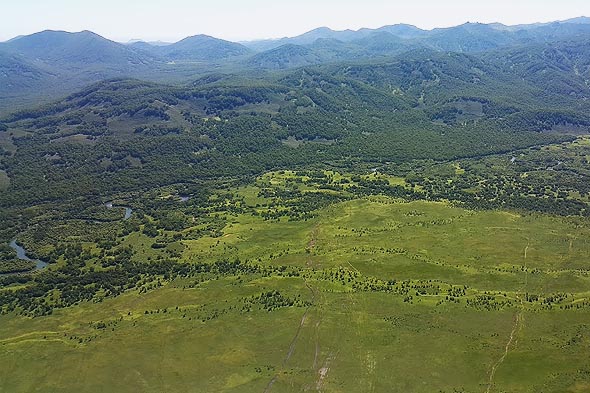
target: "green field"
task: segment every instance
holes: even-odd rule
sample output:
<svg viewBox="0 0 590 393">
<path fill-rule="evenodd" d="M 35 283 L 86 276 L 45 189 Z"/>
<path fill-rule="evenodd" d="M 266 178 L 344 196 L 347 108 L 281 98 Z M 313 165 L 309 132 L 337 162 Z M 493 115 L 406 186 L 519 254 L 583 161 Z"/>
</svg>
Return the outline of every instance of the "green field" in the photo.
<svg viewBox="0 0 590 393">
<path fill-rule="evenodd" d="M 365 392 L 581 392 L 590 390 L 590 368 L 588 326 L 590 315 L 590 280 L 588 266 L 590 225 L 580 219 L 498 211 L 473 211 L 442 202 L 406 201 L 384 196 L 353 198 L 324 206 L 308 219 L 265 218 L 263 211 L 289 208 L 286 198 L 277 204 L 259 192 L 269 185 L 277 190 L 296 185 L 294 172 L 264 174 L 254 185 L 236 188 L 234 197 L 251 210 L 240 213 L 224 213 L 225 224 L 219 237 L 203 236 L 193 240 L 179 236 L 166 247 L 178 251 L 180 263 L 210 263 L 237 258 L 263 270 L 224 274 L 201 274 L 153 279 L 116 297 L 104 296 L 53 311 L 51 315 L 32 318 L 11 313 L 0 317 L 0 391 L 74 392 L 162 392 L 183 391 L 288 392 L 296 391 Z M 154 239 L 137 230 L 121 238 L 121 245 L 136 249 L 135 259 L 157 258 L 161 251 L 151 247 Z M 331 193 L 304 181 L 297 186 L 305 193 Z M 91 254 L 99 249 L 88 241 L 83 245 Z M 349 175 L 330 173 L 337 181 Z M 177 233 L 190 234 L 191 227 Z M 404 184 L 393 177 L 391 184 Z"/>
</svg>

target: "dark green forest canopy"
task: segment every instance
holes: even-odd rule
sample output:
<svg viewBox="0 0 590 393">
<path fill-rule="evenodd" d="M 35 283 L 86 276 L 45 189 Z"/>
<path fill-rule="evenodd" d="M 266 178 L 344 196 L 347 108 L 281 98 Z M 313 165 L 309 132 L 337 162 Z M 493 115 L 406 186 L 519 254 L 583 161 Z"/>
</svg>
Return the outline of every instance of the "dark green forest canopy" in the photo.
<svg viewBox="0 0 590 393">
<path fill-rule="evenodd" d="M 565 91 L 546 91 L 544 83 L 536 78 L 524 78 L 473 55 L 444 53 L 420 50 L 407 53 L 387 62 L 308 67 L 248 81 L 231 75 L 206 77 L 186 87 L 168 86 L 134 80 L 112 80 L 96 84 L 59 102 L 34 110 L 18 112 L 3 118 L 2 168 L 11 179 L 10 188 L 1 194 L 6 203 L 42 201 L 78 195 L 124 191 L 166 183 L 176 183 L 191 178 L 215 178 L 229 176 L 250 176 L 271 169 L 326 162 L 347 166 L 356 161 L 401 163 L 417 159 L 447 160 L 501 153 L 526 147 L 568 140 L 568 136 L 542 132 L 565 126 L 581 129 L 590 125 L 584 101 Z M 298 149 L 285 142 L 291 138 L 298 142 Z"/>
</svg>

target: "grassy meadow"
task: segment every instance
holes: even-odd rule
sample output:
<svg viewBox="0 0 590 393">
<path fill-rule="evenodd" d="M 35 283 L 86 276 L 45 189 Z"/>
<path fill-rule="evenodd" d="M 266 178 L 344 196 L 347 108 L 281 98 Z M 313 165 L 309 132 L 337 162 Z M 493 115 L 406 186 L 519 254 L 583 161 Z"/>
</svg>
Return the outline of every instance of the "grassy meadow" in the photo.
<svg viewBox="0 0 590 393">
<path fill-rule="evenodd" d="M 295 185 L 293 172 L 266 174 L 254 184 L 235 189 L 240 201 L 251 209 L 251 213 L 223 213 L 226 223 L 220 236 L 177 240 L 169 244 L 186 264 L 237 258 L 259 266 L 289 269 L 295 274 L 251 273 L 162 279 L 142 289 L 133 289 L 115 297 L 79 303 L 35 319 L 10 313 L 0 316 L 0 392 L 32 391 L 55 392 L 285 392 L 306 391 L 335 392 L 585 392 L 590 390 L 590 369 L 588 325 L 590 320 L 590 279 L 587 265 L 590 252 L 590 225 L 580 219 L 499 211 L 473 211 L 444 202 L 408 201 L 382 196 L 351 198 L 320 208 L 312 217 L 301 220 L 269 219 L 259 213 L 272 209 L 288 209 L 288 203 L 274 204 L 259 192 L 265 186 L 284 189 Z M 137 259 L 155 258 L 161 251 L 150 246 L 155 240 L 135 230 L 122 238 L 121 245 L 133 247 Z M 331 193 L 303 182 L 296 186 L 304 193 Z M 92 252 L 96 246 L 85 242 L 84 247 Z M 399 179 L 391 178 L 391 183 L 405 185 Z M 331 174 L 338 180 L 347 176 Z"/>
</svg>

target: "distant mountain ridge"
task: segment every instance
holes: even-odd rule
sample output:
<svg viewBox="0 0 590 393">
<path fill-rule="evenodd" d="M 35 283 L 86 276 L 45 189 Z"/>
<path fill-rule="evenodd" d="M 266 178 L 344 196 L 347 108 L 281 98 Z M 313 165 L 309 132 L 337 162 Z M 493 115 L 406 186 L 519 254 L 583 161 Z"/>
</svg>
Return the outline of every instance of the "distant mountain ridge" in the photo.
<svg viewBox="0 0 590 393">
<path fill-rule="evenodd" d="M 297 61 L 292 61 L 285 57 L 286 53 L 296 53 L 295 49 L 291 46 L 287 52 L 285 45 L 298 45 L 309 49 L 304 57 L 307 61 L 307 65 L 345 60 L 346 61 L 362 58 L 379 58 L 396 55 L 404 51 L 419 48 L 424 48 L 440 51 L 466 53 L 481 53 L 486 51 L 523 45 L 529 45 L 569 39 L 582 39 L 590 36 L 590 18 L 580 17 L 558 22 L 511 26 L 500 24 L 466 23 L 458 26 L 428 30 L 423 30 L 411 25 L 403 24 L 384 26 L 377 29 L 367 29 L 335 31 L 325 27 L 316 29 L 295 37 L 272 40 L 245 42 L 245 45 L 264 54 L 255 56 L 250 63 L 263 68 L 276 69 L 290 68 L 291 63 L 302 67 L 301 50 L 297 51 Z M 322 40 L 322 48 L 317 47 L 316 42 Z M 257 61 L 256 57 L 264 57 L 264 62 Z M 332 42 L 332 46 L 327 48 L 326 42 Z M 340 50 L 346 48 L 345 53 Z M 273 59 L 273 55 L 278 57 Z"/>
<path fill-rule="evenodd" d="M 0 51 L 17 54 L 48 66 L 76 66 L 80 64 L 92 64 L 104 66 L 123 66 L 147 64 L 156 60 L 151 56 L 143 51 L 138 51 L 133 48 L 107 39 L 89 31 L 75 33 L 47 30 L 41 32 L 11 40 L 0 44 Z"/>
<path fill-rule="evenodd" d="M 161 61 L 153 55 L 135 48 L 108 40 L 90 31 L 74 33 L 46 30 L 35 34 L 19 37 L 0 44 L 0 109 L 15 107 L 44 101 L 44 99 L 67 94 L 87 84 L 114 77 L 125 76 L 150 69 Z"/>
<path fill-rule="evenodd" d="M 364 28 L 357 30 L 343 30 L 341 31 L 333 30 L 327 27 L 321 27 L 294 37 L 286 37 L 278 39 L 273 39 L 246 41 L 241 43 L 257 51 L 263 51 L 289 43 L 300 45 L 307 45 L 320 38 L 331 38 L 346 42 L 361 39 L 373 33 L 382 32 L 388 32 L 400 38 L 409 40 L 416 39 L 426 39 L 433 36 L 437 36 L 452 33 L 457 30 L 463 30 L 470 27 L 477 26 L 481 27 L 486 26 L 494 30 L 508 32 L 514 32 L 532 30 L 539 28 L 546 28 L 539 34 L 546 34 L 557 26 L 562 25 L 586 25 L 590 24 L 590 18 L 583 16 L 556 22 L 525 24 L 510 26 L 499 23 L 492 23 L 488 24 L 467 22 L 466 24 L 445 28 L 435 28 L 431 30 L 425 30 L 409 24 L 403 24 L 387 25 L 376 29 Z"/>
<path fill-rule="evenodd" d="M 0 44 L 0 112 L 8 112 L 30 105 L 37 105 L 73 92 L 88 84 L 106 79 L 130 77 L 154 81 L 185 82 L 208 73 L 219 72 L 230 74 L 243 73 L 256 74 L 324 64 L 382 61 L 411 51 L 423 50 L 485 55 L 491 52 L 515 50 L 524 47 L 538 48 L 538 46 L 568 41 L 579 42 L 590 39 L 590 18 L 579 17 L 563 21 L 510 26 L 499 24 L 466 23 L 458 26 L 425 30 L 406 24 L 387 25 L 380 28 L 336 31 L 326 27 L 317 28 L 296 37 L 236 43 L 201 34 L 185 38 L 175 43 L 133 41 L 126 44 L 115 42 L 89 31 L 75 33 L 48 30 L 25 36 L 19 36 Z M 587 74 L 584 67 L 577 71 L 582 75 Z M 530 72 L 542 79 L 541 72 Z"/>
<path fill-rule="evenodd" d="M 249 54 L 254 51 L 241 44 L 219 39 L 206 35 L 201 34 L 185 38 L 175 43 L 167 45 L 154 45 L 144 42 L 130 44 L 154 55 L 170 61 L 185 61 L 189 60 L 210 61 L 215 61 Z"/>
</svg>

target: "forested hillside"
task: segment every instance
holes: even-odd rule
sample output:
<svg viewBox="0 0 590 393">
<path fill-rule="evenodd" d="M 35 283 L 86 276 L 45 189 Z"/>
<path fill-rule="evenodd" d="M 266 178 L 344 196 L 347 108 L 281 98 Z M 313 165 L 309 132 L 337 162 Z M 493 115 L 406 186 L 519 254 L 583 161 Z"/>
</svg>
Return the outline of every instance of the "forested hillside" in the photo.
<svg viewBox="0 0 590 393">
<path fill-rule="evenodd" d="M 441 54 L 450 52 L 475 55 L 491 62 L 508 57 L 507 61 L 516 60 L 518 50 L 527 51 L 526 47 L 562 46 L 564 42 L 581 42 L 587 39 L 590 29 L 588 18 L 575 18 L 566 21 L 543 24 L 508 26 L 497 24 L 469 23 L 445 29 L 422 30 L 410 25 L 394 25 L 373 29 L 334 31 L 328 28 L 318 28 L 296 37 L 238 43 L 223 40 L 205 35 L 190 36 L 171 44 L 152 44 L 140 41 L 124 44 L 114 42 L 89 31 L 74 33 L 48 30 L 26 36 L 21 36 L 0 44 L 0 70 L 6 70 L 0 76 L 0 113 L 6 114 L 15 110 L 53 101 L 73 92 L 93 82 L 116 77 L 138 78 L 157 82 L 185 84 L 198 75 L 216 72 L 236 73 L 284 70 L 312 65 L 348 62 L 385 61 L 412 51 L 432 51 Z M 499 59 L 490 57 L 489 51 L 504 51 Z M 19 69 L 26 72 L 12 72 Z"/>
<path fill-rule="evenodd" d="M 487 155 L 567 139 L 567 135 L 546 132 L 562 127 L 588 128 L 590 117 L 585 113 L 586 104 L 567 92 L 552 91 L 543 96 L 543 83 L 532 77 L 529 81 L 469 55 L 450 55 L 418 50 L 387 62 L 310 67 L 244 83 L 230 77 L 204 78 L 187 87 L 169 86 L 126 79 L 101 82 L 56 103 L 38 109 L 13 113 L 3 119 L 4 131 L 2 168 L 11 180 L 11 188 L 3 193 L 13 203 L 17 200 L 30 202 L 96 192 L 97 184 L 102 192 L 130 190 L 138 186 L 153 186 L 164 181 L 174 183 L 189 177 L 243 176 L 305 163 L 372 162 L 403 162 L 416 159 L 446 160 Z M 562 70 L 563 78 L 569 78 L 568 70 Z"/>
</svg>

